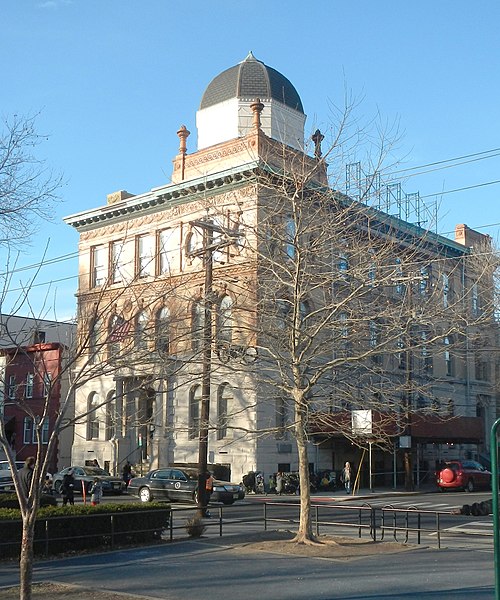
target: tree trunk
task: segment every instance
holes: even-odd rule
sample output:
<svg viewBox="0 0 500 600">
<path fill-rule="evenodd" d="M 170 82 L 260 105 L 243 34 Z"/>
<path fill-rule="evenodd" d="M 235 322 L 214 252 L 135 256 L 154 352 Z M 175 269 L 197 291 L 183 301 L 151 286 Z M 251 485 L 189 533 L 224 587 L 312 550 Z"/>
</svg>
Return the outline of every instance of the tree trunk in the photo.
<svg viewBox="0 0 500 600">
<path fill-rule="evenodd" d="M 307 443 L 305 432 L 306 423 L 304 418 L 298 410 L 299 416 L 296 427 L 296 440 L 298 453 L 300 486 L 300 512 L 299 527 L 296 535 L 293 541 L 300 543 L 313 543 L 317 541 L 312 529 L 309 466 Z"/>
<path fill-rule="evenodd" d="M 33 549 L 35 522 L 35 514 L 30 511 L 27 515 L 23 515 L 23 526 L 21 547 L 20 554 L 20 600 L 31 600 L 32 596 L 33 564 L 33 559 L 34 553 Z"/>
</svg>

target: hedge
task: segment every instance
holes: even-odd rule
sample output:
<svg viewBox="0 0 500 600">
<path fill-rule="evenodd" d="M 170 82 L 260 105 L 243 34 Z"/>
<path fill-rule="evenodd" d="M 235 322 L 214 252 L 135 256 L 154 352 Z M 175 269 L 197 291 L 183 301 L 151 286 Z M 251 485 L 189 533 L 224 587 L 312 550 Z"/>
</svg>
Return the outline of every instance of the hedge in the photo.
<svg viewBox="0 0 500 600">
<path fill-rule="evenodd" d="M 88 549 L 109 548 L 115 545 L 132 545 L 158 539 L 163 531 L 168 525 L 170 514 L 170 506 L 163 503 L 151 503 L 146 506 L 142 504 L 108 504 L 96 506 L 82 505 L 40 508 L 35 525 L 35 534 L 34 549 L 35 555 L 46 554 L 57 554 Z M 22 523 L 20 519 L 20 510 L 4 508 L 0 510 L 0 529 L 2 533 L 0 544 L 0 557 L 18 557 L 22 533 Z"/>
</svg>

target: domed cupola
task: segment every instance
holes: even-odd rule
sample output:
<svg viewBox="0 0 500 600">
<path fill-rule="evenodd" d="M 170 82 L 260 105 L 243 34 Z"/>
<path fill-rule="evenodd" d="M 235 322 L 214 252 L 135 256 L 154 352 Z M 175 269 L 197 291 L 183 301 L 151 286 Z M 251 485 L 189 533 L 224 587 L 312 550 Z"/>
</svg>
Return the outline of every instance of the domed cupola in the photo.
<svg viewBox="0 0 500 600">
<path fill-rule="evenodd" d="M 289 80 L 279 72 L 256 59 L 251 52 L 243 62 L 224 71 L 214 78 L 204 92 L 197 116 L 198 140 L 198 150 L 245 135 L 252 130 L 252 113 L 250 106 L 258 97 L 265 106 L 261 116 L 261 130 L 270 137 L 297 149 L 303 149 L 305 116 L 300 98 L 295 88 Z"/>
</svg>

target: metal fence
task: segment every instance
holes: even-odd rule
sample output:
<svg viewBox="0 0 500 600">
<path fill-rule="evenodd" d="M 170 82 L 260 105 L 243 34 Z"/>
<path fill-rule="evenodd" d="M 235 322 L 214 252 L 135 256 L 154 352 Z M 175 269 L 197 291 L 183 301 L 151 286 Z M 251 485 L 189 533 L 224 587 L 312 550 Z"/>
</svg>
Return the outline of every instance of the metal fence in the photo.
<svg viewBox="0 0 500 600">
<path fill-rule="evenodd" d="M 420 545 L 423 543 L 435 545 L 441 549 L 443 537 L 455 537 L 456 533 L 442 527 L 442 516 L 450 516 L 450 511 L 439 511 L 425 510 L 415 507 L 399 508 L 389 505 L 382 507 L 374 507 L 367 503 L 357 506 L 338 503 L 330 504 L 323 503 L 311 505 L 313 529 L 316 535 L 327 534 L 337 534 L 353 535 L 359 538 L 365 537 L 375 541 L 390 541 Z M 203 521 L 208 530 L 219 536 L 252 531 L 256 532 L 264 530 L 298 526 L 300 506 L 296 503 L 281 502 L 263 502 L 262 512 L 254 517 L 234 518 L 233 507 L 221 506 L 212 511 L 212 519 Z M 181 529 L 186 536 L 186 518 L 195 515 L 197 508 L 174 508 L 171 513 L 168 534 L 169 541 L 174 540 Z M 484 539 L 489 540 L 493 534 L 484 533 Z"/>
</svg>

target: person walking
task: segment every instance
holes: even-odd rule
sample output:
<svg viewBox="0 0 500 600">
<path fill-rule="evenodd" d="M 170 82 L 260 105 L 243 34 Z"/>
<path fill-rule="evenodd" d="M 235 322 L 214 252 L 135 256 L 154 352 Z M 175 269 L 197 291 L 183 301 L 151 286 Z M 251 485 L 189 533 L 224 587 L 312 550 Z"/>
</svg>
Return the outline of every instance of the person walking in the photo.
<svg viewBox="0 0 500 600">
<path fill-rule="evenodd" d="M 18 474 L 21 486 L 21 489 L 26 499 L 28 498 L 31 486 L 33 476 L 33 472 L 35 463 L 35 457 L 28 457 L 25 461 L 24 467 L 19 470 Z"/>
<path fill-rule="evenodd" d="M 281 496 L 283 491 L 283 475 L 281 472 L 277 472 L 275 480 L 275 484 L 276 494 Z"/>
<path fill-rule="evenodd" d="M 73 470 L 71 469 L 64 475 L 62 483 L 61 489 L 63 500 L 63 504 L 64 506 L 68 504 L 74 505 L 74 494 L 75 480 L 73 474 Z"/>
<path fill-rule="evenodd" d="M 122 470 L 122 478 L 125 483 L 126 487 L 128 488 L 129 483 L 131 478 L 132 478 L 132 467 L 129 461 L 127 461 Z"/>
<path fill-rule="evenodd" d="M 98 477 L 95 477 L 92 485 L 89 491 L 91 495 L 91 506 L 97 506 L 100 502 L 103 494 L 102 485 Z"/>
<path fill-rule="evenodd" d="M 341 481 L 343 482 L 347 495 L 351 493 L 352 471 L 351 464 L 347 461 L 342 471 L 341 477 Z"/>
</svg>

